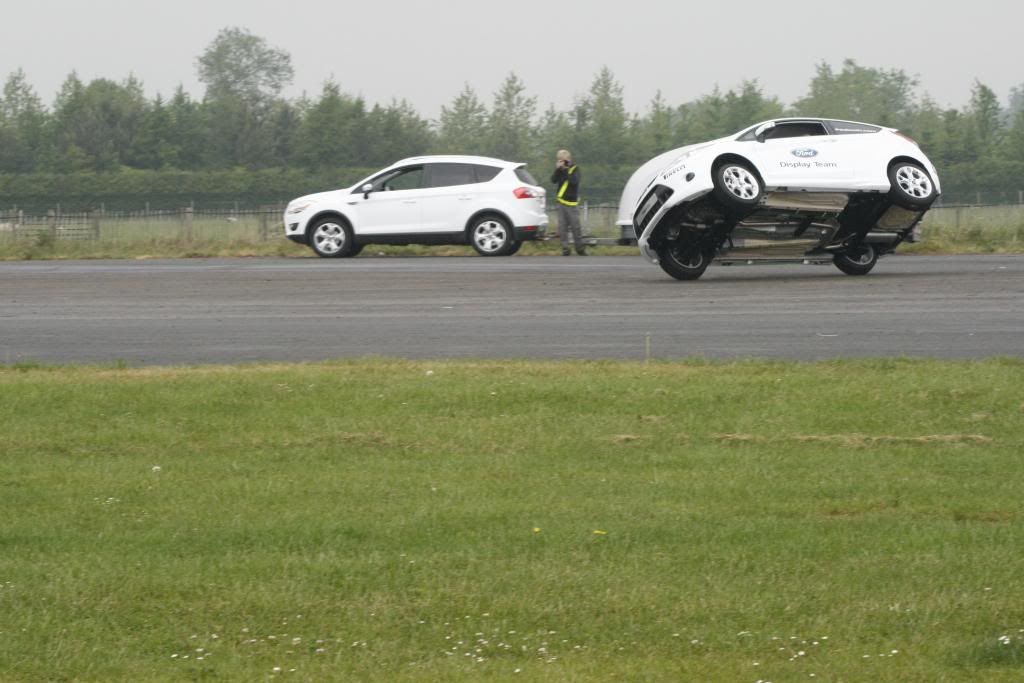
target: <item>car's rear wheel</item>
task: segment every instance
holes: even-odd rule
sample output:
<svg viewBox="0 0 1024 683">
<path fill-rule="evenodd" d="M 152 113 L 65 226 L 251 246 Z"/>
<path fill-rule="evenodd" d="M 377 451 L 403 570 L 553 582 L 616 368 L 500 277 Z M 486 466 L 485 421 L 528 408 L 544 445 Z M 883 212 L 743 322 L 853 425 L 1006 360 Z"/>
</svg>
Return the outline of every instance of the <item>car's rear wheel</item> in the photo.
<svg viewBox="0 0 1024 683">
<path fill-rule="evenodd" d="M 672 277 L 679 280 L 695 280 L 701 277 L 712 260 L 711 255 L 704 250 L 699 249 L 682 250 L 676 242 L 670 242 L 660 247 L 657 251 L 659 259 L 659 266 Z"/>
<path fill-rule="evenodd" d="M 473 220 L 469 230 L 470 242 L 475 251 L 482 256 L 504 256 L 509 254 L 513 244 L 511 226 L 502 218 L 495 215 L 486 215 Z"/>
<path fill-rule="evenodd" d="M 873 269 L 878 260 L 878 253 L 870 244 L 862 244 L 834 256 L 834 264 L 842 272 L 849 275 L 866 275 Z"/>
<path fill-rule="evenodd" d="M 933 180 L 924 168 L 917 164 L 907 161 L 899 161 L 891 166 L 888 173 L 891 186 L 890 199 L 898 206 L 911 210 L 920 210 L 929 208 L 936 198 L 937 194 Z"/>
<path fill-rule="evenodd" d="M 714 195 L 726 208 L 731 210 L 746 211 L 758 205 L 763 197 L 763 187 L 757 174 L 748 164 L 737 161 L 727 161 L 717 166 L 713 172 Z"/>
<path fill-rule="evenodd" d="M 335 258 L 351 256 L 356 248 L 353 237 L 351 228 L 341 219 L 333 217 L 327 217 L 317 221 L 310 229 L 309 245 L 318 256 L 325 258 Z"/>
</svg>

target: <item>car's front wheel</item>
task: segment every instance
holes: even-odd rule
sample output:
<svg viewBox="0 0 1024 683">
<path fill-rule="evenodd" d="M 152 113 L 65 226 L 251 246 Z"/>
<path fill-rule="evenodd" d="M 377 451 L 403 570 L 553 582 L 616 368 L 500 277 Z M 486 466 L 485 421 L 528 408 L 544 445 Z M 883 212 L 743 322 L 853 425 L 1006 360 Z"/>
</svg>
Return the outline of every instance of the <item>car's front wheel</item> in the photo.
<svg viewBox="0 0 1024 683">
<path fill-rule="evenodd" d="M 907 161 L 900 161 L 891 166 L 888 173 L 891 186 L 890 199 L 897 205 L 908 210 L 919 210 L 928 209 L 934 201 L 937 194 L 934 183 L 927 171 L 917 164 Z"/>
<path fill-rule="evenodd" d="M 309 245 L 318 256 L 325 258 L 335 258 L 352 256 L 355 249 L 355 245 L 351 228 L 343 220 L 333 217 L 327 217 L 319 220 L 311 226 L 310 231 Z"/>
<path fill-rule="evenodd" d="M 486 215 L 473 220 L 469 230 L 470 242 L 475 251 L 482 256 L 502 256 L 509 255 L 512 251 L 514 242 L 511 228 L 507 222 L 499 216 L 491 215 Z"/>
<path fill-rule="evenodd" d="M 698 248 L 686 250 L 680 248 L 676 242 L 670 242 L 657 249 L 659 266 L 672 277 L 679 280 L 695 280 L 701 277 L 712 260 L 711 255 L 704 250 Z"/>
<path fill-rule="evenodd" d="M 870 244 L 863 244 L 834 255 L 834 265 L 842 272 L 849 275 L 867 275 L 878 262 L 878 253 Z"/>
<path fill-rule="evenodd" d="M 759 178 L 753 168 L 746 164 L 738 161 L 727 161 L 717 166 L 713 172 L 714 195 L 727 209 L 735 211 L 748 211 L 759 204 L 763 195 L 763 187 Z"/>
</svg>

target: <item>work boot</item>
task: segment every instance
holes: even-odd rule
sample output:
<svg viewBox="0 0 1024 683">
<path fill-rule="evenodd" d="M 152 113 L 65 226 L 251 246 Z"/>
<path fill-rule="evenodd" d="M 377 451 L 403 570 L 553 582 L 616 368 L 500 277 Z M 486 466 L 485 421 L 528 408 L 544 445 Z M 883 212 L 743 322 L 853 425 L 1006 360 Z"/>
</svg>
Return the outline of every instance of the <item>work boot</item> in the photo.
<svg viewBox="0 0 1024 683">
<path fill-rule="evenodd" d="M 581 247 L 576 250 L 577 255 L 582 256 L 586 256 L 586 252 L 585 248 Z"/>
<path fill-rule="evenodd" d="M 571 253 L 569 249 L 568 248 L 564 248 L 562 251 L 562 256 L 570 256 Z"/>
</svg>

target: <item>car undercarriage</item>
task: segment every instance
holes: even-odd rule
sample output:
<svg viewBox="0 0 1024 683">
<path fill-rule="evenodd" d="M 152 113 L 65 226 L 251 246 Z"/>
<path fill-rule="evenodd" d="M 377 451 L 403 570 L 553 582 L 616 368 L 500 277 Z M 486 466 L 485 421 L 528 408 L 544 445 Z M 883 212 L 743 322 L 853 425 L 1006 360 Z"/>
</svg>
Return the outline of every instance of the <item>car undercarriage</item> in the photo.
<svg viewBox="0 0 1024 683">
<path fill-rule="evenodd" d="M 673 263 L 706 266 L 708 262 L 724 264 L 764 262 L 791 262 L 834 263 L 842 269 L 835 257 L 853 254 L 858 260 L 869 254 L 872 267 L 877 257 L 891 252 L 901 243 L 913 240 L 914 229 L 928 209 L 913 210 L 896 205 L 887 193 L 801 192 L 777 191 L 766 192 L 758 205 L 744 209 L 724 206 L 712 192 L 693 201 L 685 202 L 667 212 L 650 234 L 648 245 L 671 275 Z"/>
</svg>

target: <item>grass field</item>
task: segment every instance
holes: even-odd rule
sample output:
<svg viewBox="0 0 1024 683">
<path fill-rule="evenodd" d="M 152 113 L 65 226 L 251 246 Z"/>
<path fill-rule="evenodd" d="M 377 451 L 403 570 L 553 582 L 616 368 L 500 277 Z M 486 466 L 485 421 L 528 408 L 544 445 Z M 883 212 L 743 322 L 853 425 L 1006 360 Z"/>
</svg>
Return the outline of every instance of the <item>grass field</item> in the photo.
<svg viewBox="0 0 1024 683">
<path fill-rule="evenodd" d="M 366 360 L 323 364 L 163 369 L 0 367 L 0 680 L 705 681 L 1020 681 L 1024 676 L 1024 467 L 1024 363 L 887 360 L 817 363 L 473 363 Z"/>
<path fill-rule="evenodd" d="M 39 231 L 18 239 L 13 231 L 0 232 L 0 260 L 112 258 L 150 258 L 279 256 L 311 257 L 310 248 L 287 241 L 280 232 L 277 215 L 241 212 L 237 217 L 197 217 L 186 234 L 180 218 L 174 214 L 145 218 L 105 218 L 95 239 L 54 239 L 39 226 Z M 923 242 L 901 246 L 898 253 L 944 254 L 967 253 L 1024 253 L 1024 206 L 1012 206 L 936 208 L 927 214 L 923 227 Z M 414 246 L 400 247 L 372 245 L 365 250 L 365 256 L 473 255 L 470 246 Z M 601 206 L 588 209 L 585 224 L 592 237 L 619 238 L 615 207 Z M 520 253 L 524 255 L 558 255 L 560 248 L 557 239 L 543 243 L 527 243 Z M 603 255 L 638 255 L 636 247 L 600 246 L 593 251 Z M 70 225 L 67 233 L 93 235 L 88 225 Z"/>
</svg>

